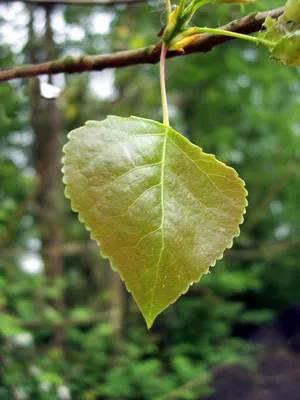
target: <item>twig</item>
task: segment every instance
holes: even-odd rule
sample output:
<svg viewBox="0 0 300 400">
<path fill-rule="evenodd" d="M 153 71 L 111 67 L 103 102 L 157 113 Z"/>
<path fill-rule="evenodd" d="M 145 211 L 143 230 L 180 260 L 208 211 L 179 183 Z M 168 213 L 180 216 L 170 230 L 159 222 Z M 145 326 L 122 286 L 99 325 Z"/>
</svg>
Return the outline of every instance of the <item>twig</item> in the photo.
<svg viewBox="0 0 300 400">
<path fill-rule="evenodd" d="M 232 362 L 227 362 L 222 364 L 214 366 L 200 376 L 188 381 L 182 385 L 178 387 L 172 391 L 161 397 L 159 400 L 181 399 L 183 394 L 185 394 L 187 391 L 192 390 L 200 386 L 201 385 L 207 385 L 210 381 L 212 376 L 217 373 L 229 367 L 237 365 Z"/>
<path fill-rule="evenodd" d="M 180 399 L 184 393 L 196 388 L 201 385 L 207 384 L 208 377 L 206 373 L 205 372 L 204 376 L 201 376 L 187 382 L 173 391 L 167 394 L 161 398 L 159 399 L 161 400 Z"/>
<path fill-rule="evenodd" d="M 265 259 L 269 260 L 277 257 L 278 253 L 287 251 L 291 247 L 300 245 L 300 237 L 296 236 L 295 238 L 289 240 L 283 241 L 268 241 L 264 242 L 257 247 L 249 249 L 243 249 L 237 250 L 229 249 L 225 254 L 231 258 L 248 260 L 249 259 Z"/>
<path fill-rule="evenodd" d="M 91 317 L 78 319 L 74 318 L 64 319 L 56 321 L 39 320 L 35 320 L 21 321 L 20 323 L 23 328 L 30 329 L 37 329 L 48 328 L 52 330 L 56 330 L 58 328 L 62 327 L 66 329 L 67 328 L 81 326 L 89 326 L 94 325 L 101 322 L 107 321 L 109 314 L 108 312 L 103 312 Z M 109 312 L 112 313 L 112 311 Z"/>
<path fill-rule="evenodd" d="M 81 5 L 88 6 L 114 6 L 120 4 L 131 4 L 146 3 L 152 0 L 21 0 L 23 2 L 29 4 L 43 5 L 47 4 L 56 5 L 72 5 L 83 6 Z M 2 2 L 6 3 L 10 3 L 15 2 L 20 0 L 2 0 Z"/>
<path fill-rule="evenodd" d="M 98 70 L 98 71 L 110 68 L 117 68 L 141 64 L 154 64 L 158 62 L 160 57 L 161 42 L 156 43 L 158 44 L 142 48 L 108 54 L 93 56 L 68 57 L 61 59 L 34 65 L 26 65 L 12 68 L 0 71 L 0 82 L 8 81 L 17 78 L 24 78 L 47 74 L 70 73 L 78 73 L 86 71 Z M 261 29 L 261 27 L 267 16 L 277 18 L 283 13 L 284 7 L 279 8 L 263 12 L 258 12 L 252 13 L 238 20 L 233 21 L 225 26 L 220 27 L 220 29 L 235 32 L 247 34 L 255 32 Z M 228 36 L 203 34 L 195 41 L 185 48 L 185 54 L 207 52 L 218 45 L 234 38 Z M 168 52 L 167 57 L 179 56 L 180 54 L 176 52 Z"/>
<path fill-rule="evenodd" d="M 250 259 L 271 259 L 277 256 L 279 252 L 284 252 L 288 250 L 292 247 L 300 245 L 300 236 L 293 237 L 295 238 L 282 241 L 265 241 L 253 245 L 253 248 L 241 249 L 230 249 L 225 252 L 226 257 L 245 260 Z M 59 247 L 45 247 L 36 252 L 42 255 L 56 254 L 57 255 L 72 256 L 85 254 L 92 251 L 99 253 L 99 248 L 97 244 L 88 242 L 89 243 L 67 243 Z M 7 247 L 0 250 L 1 263 L 4 264 L 5 260 L 14 257 L 20 257 L 34 252 L 29 249 L 19 248 L 11 248 Z M 7 264 L 8 267 L 11 264 Z"/>
<path fill-rule="evenodd" d="M 248 373 L 250 374 L 249 379 L 252 375 L 252 384 L 254 390 L 255 388 L 255 383 L 259 386 L 258 390 L 260 390 L 262 386 L 274 382 L 278 383 L 278 382 L 286 380 L 288 378 L 299 376 L 300 368 L 293 369 L 295 370 L 272 375 L 270 376 L 259 376 L 260 370 L 253 374 L 253 372 L 248 368 Z M 207 374 L 205 377 L 201 377 L 201 376 L 187 382 L 173 391 L 159 399 L 162 400 L 181 399 L 183 394 L 207 382 Z M 212 368 L 208 371 L 210 375 L 214 375 L 220 371 L 226 371 L 228 367 L 231 368 L 231 366 L 235 367 L 239 364 L 229 363 L 227 364 L 222 364 Z M 253 398 L 255 397 L 255 393 L 253 393 Z"/>
<path fill-rule="evenodd" d="M 45 256 L 57 255 L 72 256 L 77 255 L 84 254 L 88 252 L 95 251 L 99 252 L 99 246 L 95 242 L 91 243 L 90 242 L 84 243 L 80 243 L 67 243 L 61 246 L 46 246 L 36 252 L 30 249 L 26 249 L 21 247 L 17 248 L 9 247 L 0 249 L 0 258 L 2 263 L 6 259 L 13 257 L 21 257 L 29 253 L 38 253 Z"/>
</svg>

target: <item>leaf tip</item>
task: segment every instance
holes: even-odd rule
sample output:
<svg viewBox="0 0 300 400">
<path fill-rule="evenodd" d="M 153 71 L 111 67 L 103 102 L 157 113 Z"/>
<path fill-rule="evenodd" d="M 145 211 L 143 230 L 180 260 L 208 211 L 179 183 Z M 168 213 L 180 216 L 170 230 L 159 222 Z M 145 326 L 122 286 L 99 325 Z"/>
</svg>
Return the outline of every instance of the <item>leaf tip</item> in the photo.
<svg viewBox="0 0 300 400">
<path fill-rule="evenodd" d="M 152 315 L 150 316 L 151 315 L 146 315 L 142 313 L 146 322 L 147 328 L 149 331 L 153 325 L 154 322 L 156 318 L 156 316 L 153 317 Z"/>
</svg>

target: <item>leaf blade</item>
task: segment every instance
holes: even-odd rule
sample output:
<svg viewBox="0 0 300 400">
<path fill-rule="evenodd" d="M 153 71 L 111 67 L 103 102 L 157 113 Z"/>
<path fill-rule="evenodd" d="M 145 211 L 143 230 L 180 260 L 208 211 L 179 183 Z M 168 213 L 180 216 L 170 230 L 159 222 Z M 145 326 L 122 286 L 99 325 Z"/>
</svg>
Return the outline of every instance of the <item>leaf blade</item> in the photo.
<svg viewBox="0 0 300 400">
<path fill-rule="evenodd" d="M 233 237 L 239 235 L 239 228 L 246 205 L 244 183 L 237 176 L 236 172 L 192 144 L 185 138 L 167 126 L 156 122 L 135 117 L 128 118 L 111 117 L 101 122 L 90 122 L 84 127 L 70 133 L 70 142 L 65 146 L 64 167 L 64 179 L 67 197 L 71 198 L 73 209 L 79 213 L 80 218 L 91 232 L 92 236 L 100 245 L 102 254 L 110 259 L 112 268 L 118 271 L 142 312 L 149 328 L 158 314 L 185 292 L 191 283 L 197 281 L 223 254 L 225 248 L 231 247 Z"/>
</svg>

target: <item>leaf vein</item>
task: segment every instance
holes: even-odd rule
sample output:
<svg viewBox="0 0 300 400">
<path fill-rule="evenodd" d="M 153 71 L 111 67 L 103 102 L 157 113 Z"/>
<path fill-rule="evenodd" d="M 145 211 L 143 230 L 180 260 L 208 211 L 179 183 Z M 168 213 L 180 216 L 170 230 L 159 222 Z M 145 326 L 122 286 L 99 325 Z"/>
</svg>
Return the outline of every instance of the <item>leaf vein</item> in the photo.
<svg viewBox="0 0 300 400">
<path fill-rule="evenodd" d="M 165 212 L 164 205 L 164 186 L 165 170 L 165 166 L 166 150 L 168 137 L 169 127 L 167 127 L 165 133 L 165 138 L 163 143 L 162 156 L 161 179 L 161 206 L 162 210 L 161 223 L 161 248 L 158 260 L 154 268 L 156 268 L 156 274 L 152 290 L 152 295 L 151 295 L 149 315 L 152 316 L 153 306 L 154 294 L 155 288 L 157 284 L 159 273 L 159 266 L 161 262 L 162 257 L 165 246 L 164 227 Z"/>
<path fill-rule="evenodd" d="M 128 212 L 143 196 L 148 192 L 154 188 L 161 185 L 161 182 L 159 182 L 159 183 L 152 186 L 147 189 L 130 204 L 126 210 L 124 214 L 111 217 L 114 218 L 121 217 L 121 220 L 117 227 L 110 235 L 106 236 L 106 238 L 108 238 L 112 236 L 120 227 L 122 223 L 124 218 Z"/>
<path fill-rule="evenodd" d="M 104 189 L 104 192 L 101 193 L 102 198 L 103 196 L 107 191 L 109 189 L 115 184 L 115 182 L 122 178 L 139 169 L 143 169 L 143 168 L 156 166 L 161 164 L 162 163 L 160 160 L 160 162 L 138 166 L 134 168 L 133 168 L 126 172 L 118 176 L 112 181 L 108 184 L 101 187 L 101 189 Z M 99 202 L 103 201 L 101 197 L 93 206 L 91 210 L 99 205 Z M 98 186 L 94 185 L 96 186 L 90 186 L 89 189 L 93 188 L 98 188 Z M 80 195 L 86 192 L 86 188 Z"/>
<path fill-rule="evenodd" d="M 178 144 L 171 139 L 170 139 L 174 145 L 178 148 L 181 153 L 185 155 L 185 157 L 189 159 L 196 167 L 197 169 L 205 175 L 206 175 L 208 179 L 215 188 L 221 195 L 229 200 L 236 209 L 237 207 L 235 203 L 234 203 L 232 199 L 224 194 L 218 187 L 210 177 L 210 175 L 200 168 L 194 160 L 177 145 Z M 224 176 L 220 175 L 220 177 L 227 178 Z"/>
</svg>

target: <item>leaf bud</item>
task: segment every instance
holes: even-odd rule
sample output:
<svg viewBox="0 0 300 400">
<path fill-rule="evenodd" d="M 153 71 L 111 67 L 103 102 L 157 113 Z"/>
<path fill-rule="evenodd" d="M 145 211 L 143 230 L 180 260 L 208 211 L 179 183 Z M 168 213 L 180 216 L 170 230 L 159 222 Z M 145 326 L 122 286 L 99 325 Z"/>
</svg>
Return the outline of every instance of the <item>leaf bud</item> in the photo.
<svg viewBox="0 0 300 400">
<path fill-rule="evenodd" d="M 184 47 L 185 47 L 190 44 L 197 39 L 200 35 L 201 34 L 195 34 L 196 30 L 197 32 L 197 27 L 196 27 L 185 30 L 177 35 L 171 40 L 169 49 L 177 51 L 181 53 L 184 53 Z"/>
<path fill-rule="evenodd" d="M 163 37 L 163 41 L 167 43 L 172 37 L 172 36 L 174 33 L 177 25 L 179 12 L 179 6 L 176 6 L 176 7 L 172 12 L 169 19 L 168 23 L 164 31 Z"/>
</svg>

